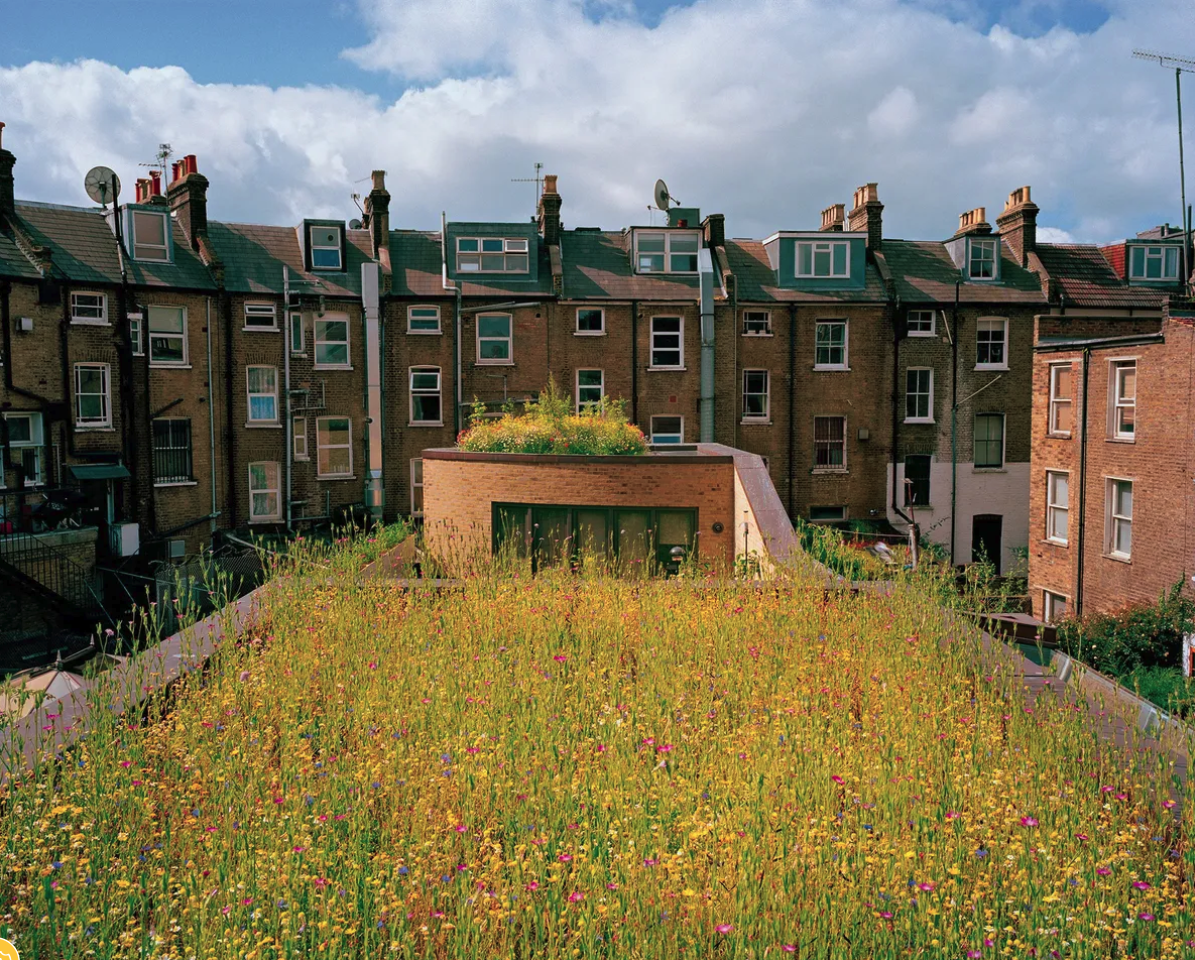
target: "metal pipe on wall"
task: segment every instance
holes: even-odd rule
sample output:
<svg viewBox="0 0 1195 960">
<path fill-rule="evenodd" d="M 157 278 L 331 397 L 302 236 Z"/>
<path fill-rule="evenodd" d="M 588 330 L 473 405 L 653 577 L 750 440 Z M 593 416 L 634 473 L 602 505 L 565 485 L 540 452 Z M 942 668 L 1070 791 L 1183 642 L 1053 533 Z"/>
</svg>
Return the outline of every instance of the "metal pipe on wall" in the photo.
<svg viewBox="0 0 1195 960">
<path fill-rule="evenodd" d="M 283 406 L 285 454 L 285 521 L 287 530 L 291 531 L 292 523 L 293 449 L 293 421 L 291 413 L 290 355 L 290 332 L 289 328 L 290 298 L 289 267 L 283 264 L 284 333 L 283 341 L 284 363 L 284 397 Z"/>
<path fill-rule="evenodd" d="M 211 323 L 211 296 L 205 297 L 206 325 L 207 372 L 209 427 L 210 471 L 211 496 L 210 534 L 214 536 L 216 529 L 216 520 L 219 514 L 216 481 L 217 474 L 216 467 L 215 413 L 213 395 L 212 344 Z"/>
</svg>

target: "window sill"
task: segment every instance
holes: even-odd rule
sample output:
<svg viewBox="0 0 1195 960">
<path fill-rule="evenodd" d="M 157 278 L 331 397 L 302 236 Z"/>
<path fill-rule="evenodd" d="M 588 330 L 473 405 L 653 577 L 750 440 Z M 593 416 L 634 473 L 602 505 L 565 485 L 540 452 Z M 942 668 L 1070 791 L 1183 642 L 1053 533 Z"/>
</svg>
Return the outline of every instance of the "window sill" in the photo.
<svg viewBox="0 0 1195 960">
<path fill-rule="evenodd" d="M 574 336 L 581 337 L 603 337 L 607 335 L 605 331 L 578 331 L 574 331 Z"/>
<path fill-rule="evenodd" d="M 293 359 L 294 358 L 307 358 L 308 354 L 304 351 L 296 352 L 292 351 L 291 355 Z"/>
<path fill-rule="evenodd" d="M 508 366 L 512 367 L 516 365 L 513 361 L 474 361 L 474 367 L 501 366 Z"/>
<path fill-rule="evenodd" d="M 87 326 L 108 327 L 112 325 L 108 320 L 102 320 L 72 317 L 70 321 L 71 325 Z"/>
<path fill-rule="evenodd" d="M 688 367 L 682 366 L 649 366 L 645 369 L 649 372 L 686 372 Z"/>
<path fill-rule="evenodd" d="M 746 338 L 773 338 L 774 334 L 771 332 L 753 332 L 743 331 L 741 335 Z"/>
<path fill-rule="evenodd" d="M 305 463 L 310 462 L 310 456 L 302 456 L 296 455 L 292 457 L 293 462 L 300 462 Z"/>
<path fill-rule="evenodd" d="M 198 485 L 198 480 L 187 480 L 185 481 L 169 481 L 155 482 L 153 487 L 158 488 L 189 487 L 193 487 Z"/>
<path fill-rule="evenodd" d="M 903 420 L 904 424 L 918 425 L 916 424 L 927 425 L 933 425 L 936 421 L 931 418 L 907 418 Z"/>
<path fill-rule="evenodd" d="M 937 336 L 936 331 L 909 331 L 906 335 L 910 338 L 934 338 Z"/>
<path fill-rule="evenodd" d="M 1069 541 L 1062 541 L 1048 537 L 1040 540 L 1039 543 L 1046 545 L 1064 548 L 1069 548 Z"/>
<path fill-rule="evenodd" d="M 1055 432 L 1047 432 L 1046 437 L 1052 439 L 1068 440 L 1072 438 L 1072 434 L 1068 432 L 1067 433 Z"/>
<path fill-rule="evenodd" d="M 844 467 L 815 467 L 810 471 L 812 475 L 847 475 L 849 471 Z"/>
<path fill-rule="evenodd" d="M 250 429 L 282 429 L 283 425 L 279 422 L 245 422 L 245 428 Z"/>
<path fill-rule="evenodd" d="M 415 330 L 407 329 L 407 334 L 411 336 L 443 336 L 443 330 Z"/>
<path fill-rule="evenodd" d="M 250 518 L 248 521 L 250 525 L 254 525 L 277 524 L 282 522 L 282 518 L 280 517 L 260 518 Z"/>
<path fill-rule="evenodd" d="M 1107 437 L 1105 442 L 1124 444 L 1135 444 L 1135 437 L 1114 437 Z"/>
<path fill-rule="evenodd" d="M 905 503 L 902 509 L 925 513 L 927 512 L 932 513 L 934 508 L 933 508 L 932 504 L 915 504 Z"/>
<path fill-rule="evenodd" d="M 313 365 L 313 370 L 322 370 L 331 371 L 335 370 L 340 371 L 353 371 L 353 365 L 324 365 L 317 363 Z"/>
<path fill-rule="evenodd" d="M 317 473 L 316 475 L 316 479 L 322 481 L 347 481 L 356 480 L 355 475 L 325 475 Z"/>
<path fill-rule="evenodd" d="M 243 332 L 260 332 L 277 333 L 281 332 L 281 328 L 277 327 L 255 327 L 245 326 L 241 328 Z"/>
<path fill-rule="evenodd" d="M 990 364 L 976 364 L 973 369 L 976 371 L 1008 371 L 1010 367 L 1006 364 L 1001 365 L 999 364 L 994 365 Z"/>
<path fill-rule="evenodd" d="M 115 428 L 110 424 L 96 425 L 76 423 L 74 427 L 76 433 L 116 433 Z"/>
<path fill-rule="evenodd" d="M 423 421 L 421 422 L 408 422 L 408 428 L 426 427 L 435 428 L 442 428 L 445 424 L 441 421 L 432 422 L 428 421 Z"/>
<path fill-rule="evenodd" d="M 814 372 L 851 372 L 851 367 L 844 365 L 815 365 L 811 368 Z"/>
<path fill-rule="evenodd" d="M 1130 556 L 1128 556 L 1112 553 L 1102 553 L 1103 558 L 1116 562 L 1131 565 L 1132 561 Z"/>
<path fill-rule="evenodd" d="M 771 419 L 759 418 L 743 418 L 739 421 L 741 425 L 754 425 L 771 426 L 773 423 Z"/>
<path fill-rule="evenodd" d="M 179 363 L 157 362 L 151 360 L 149 364 L 151 369 L 161 369 L 188 370 L 192 369 L 191 363 Z M 138 356 L 143 356 L 143 353 Z"/>
<path fill-rule="evenodd" d="M 1005 474 L 1008 472 L 1006 467 L 983 467 L 973 466 L 972 471 L 975 474 Z"/>
</svg>

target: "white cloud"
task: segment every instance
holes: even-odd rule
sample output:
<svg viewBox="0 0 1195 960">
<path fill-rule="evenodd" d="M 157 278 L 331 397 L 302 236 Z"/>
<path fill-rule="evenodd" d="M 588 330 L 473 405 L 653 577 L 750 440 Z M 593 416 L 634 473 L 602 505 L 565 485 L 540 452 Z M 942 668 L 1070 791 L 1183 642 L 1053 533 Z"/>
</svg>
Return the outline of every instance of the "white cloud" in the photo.
<svg viewBox="0 0 1195 960">
<path fill-rule="evenodd" d="M 1076 242 L 1075 237 L 1068 231 L 1059 228 L 1046 226 L 1038 226 L 1036 235 L 1038 242 L 1054 244 L 1070 244 Z"/>
<path fill-rule="evenodd" d="M 623 0 L 360 0 L 372 40 L 344 55 L 366 69 L 390 73 L 413 84 L 394 102 L 344 88 L 289 88 L 199 83 L 179 68 L 121 70 L 96 60 L 67 64 L 34 63 L 0 69 L 5 142 L 18 156 L 18 197 L 83 203 L 82 176 L 96 162 L 115 166 L 128 185 L 160 140 L 197 155 L 211 182 L 211 214 L 226 219 L 294 222 L 304 216 L 353 216 L 349 196 L 374 167 L 387 169 L 394 226 L 435 227 L 441 208 L 457 219 L 520 219 L 532 213 L 531 188 L 510 178 L 531 176 L 534 160 L 560 176 L 566 224 L 617 227 L 646 219 L 651 186 L 660 175 L 686 204 L 726 213 L 731 236 L 816 226 L 821 208 L 848 200 L 857 184 L 878 180 L 889 236 L 949 236 L 959 211 L 982 205 L 998 211 L 1011 188 L 1030 182 L 1044 217 L 1080 239 L 1133 234 L 1177 209 L 1173 89 L 1162 72 L 1127 58 L 1132 46 L 1195 47 L 1195 24 L 1182 0 L 1127 6 L 1092 35 L 1059 29 L 1028 39 L 1001 27 L 984 32 L 927 6 L 887 0 L 702 2 L 668 11 L 654 30 L 631 17 Z"/>
</svg>

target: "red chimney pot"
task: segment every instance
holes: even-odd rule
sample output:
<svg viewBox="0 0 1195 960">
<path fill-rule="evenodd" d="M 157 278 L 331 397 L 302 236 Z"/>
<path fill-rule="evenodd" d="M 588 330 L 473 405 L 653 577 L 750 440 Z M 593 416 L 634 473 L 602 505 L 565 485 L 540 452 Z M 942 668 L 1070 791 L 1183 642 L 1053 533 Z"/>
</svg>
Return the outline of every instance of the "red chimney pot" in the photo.
<svg viewBox="0 0 1195 960">
<path fill-rule="evenodd" d="M 161 196 L 161 173 L 156 169 L 150 171 L 150 196 Z"/>
<path fill-rule="evenodd" d="M 195 154 L 189 154 L 184 157 L 182 161 L 184 169 L 184 175 L 192 174 L 197 172 L 197 159 Z"/>
</svg>

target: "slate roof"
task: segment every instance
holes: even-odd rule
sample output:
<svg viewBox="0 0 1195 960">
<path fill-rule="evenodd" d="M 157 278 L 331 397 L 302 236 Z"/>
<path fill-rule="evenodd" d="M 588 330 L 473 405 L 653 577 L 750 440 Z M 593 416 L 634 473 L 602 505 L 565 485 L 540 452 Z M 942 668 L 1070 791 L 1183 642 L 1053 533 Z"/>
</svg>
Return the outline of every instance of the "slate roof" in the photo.
<svg viewBox="0 0 1195 960">
<path fill-rule="evenodd" d="M 695 275 L 638 274 L 633 271 L 629 250 L 630 232 L 571 231 L 563 231 L 560 245 L 563 274 L 563 296 L 569 299 L 597 299 L 698 300 L 700 279 Z"/>
<path fill-rule="evenodd" d="M 391 291 L 392 295 L 433 298 L 451 296 L 451 292 L 444 289 L 442 283 L 441 235 L 439 231 L 394 230 L 390 234 L 389 243 L 391 259 Z"/>
<path fill-rule="evenodd" d="M 955 295 L 955 282 L 962 279 L 959 289 L 959 303 L 1013 303 L 1046 305 L 1040 277 L 1005 256 L 1001 258 L 999 281 L 966 281 L 942 242 L 893 240 L 885 238 L 882 245 L 882 254 L 894 279 L 898 296 L 905 303 L 929 302 L 953 303 Z"/>
<path fill-rule="evenodd" d="M 24 279 L 38 279 L 40 275 L 27 258 L 21 252 L 6 225 L 0 225 L 0 276 Z"/>
<path fill-rule="evenodd" d="M 884 283 L 874 265 L 869 262 L 866 267 L 865 283 L 862 288 L 838 290 L 804 290 L 782 287 L 777 283 L 776 272 L 771 265 L 764 242 L 756 240 L 735 239 L 727 241 L 725 248 L 730 268 L 736 279 L 738 300 L 749 302 L 883 302 L 886 298 Z"/>
<path fill-rule="evenodd" d="M 305 270 L 297 227 L 217 222 L 209 221 L 207 236 L 225 268 L 225 286 L 231 292 L 281 295 L 283 291 L 283 266 L 288 267 L 293 281 L 307 281 L 298 288 L 304 293 L 318 293 L 334 297 L 360 297 L 361 264 L 371 260 L 370 233 L 365 230 L 348 230 L 346 236 L 346 270 L 342 272 L 322 271 L 310 272 Z"/>
<path fill-rule="evenodd" d="M 1159 307 L 1168 291 L 1129 285 L 1119 277 L 1097 246 L 1069 244 L 1037 244 L 1036 252 L 1046 271 L 1061 290 L 1065 303 L 1085 307 Z"/>
</svg>

